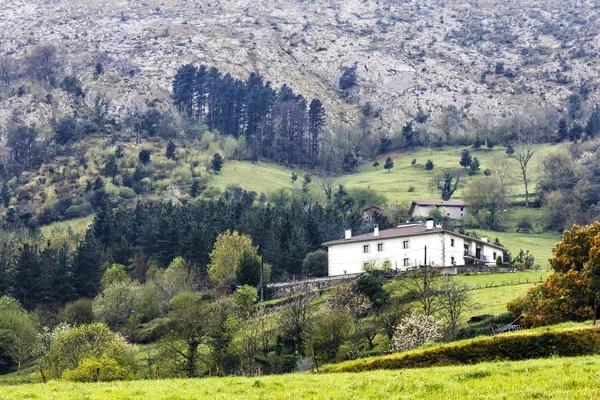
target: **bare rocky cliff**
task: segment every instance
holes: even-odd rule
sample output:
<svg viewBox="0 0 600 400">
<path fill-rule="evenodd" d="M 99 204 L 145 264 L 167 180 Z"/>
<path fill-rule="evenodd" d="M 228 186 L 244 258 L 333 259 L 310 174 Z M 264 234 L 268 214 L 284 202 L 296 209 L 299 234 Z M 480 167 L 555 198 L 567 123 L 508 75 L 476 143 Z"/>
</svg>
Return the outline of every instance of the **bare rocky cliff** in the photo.
<svg viewBox="0 0 600 400">
<path fill-rule="evenodd" d="M 568 112 L 568 98 L 585 84 L 586 104 L 593 104 L 597 98 L 599 11 L 597 1 L 422 0 L 418 1 L 383 0 L 379 1 L 345 0 L 312 1 L 270 0 L 201 1 L 169 0 L 126 1 L 121 0 L 2 0 L 0 16 L 0 55 L 22 60 L 37 43 L 53 43 L 60 51 L 64 75 L 76 75 L 83 82 L 88 106 L 99 95 L 110 99 L 111 113 L 121 119 L 134 110 L 154 105 L 169 107 L 171 84 L 176 68 L 185 63 L 205 63 L 244 79 L 252 70 L 261 73 L 276 86 L 286 83 L 307 98 L 319 97 L 325 103 L 330 119 L 346 123 L 357 123 L 366 104 L 375 111 L 374 128 L 393 133 L 420 113 L 429 116 L 426 125 L 431 134 L 443 135 L 443 123 L 449 106 L 455 106 L 453 129 L 463 132 L 497 124 L 517 113 L 526 116 Z M 26 95 L 18 97 L 5 92 L 0 99 L 0 125 L 6 125 L 15 111 L 25 122 L 43 125 L 52 117 L 75 112 L 78 106 L 61 90 L 52 91 L 54 101 L 44 102 L 45 91 L 35 87 Z M 343 69 L 356 66 L 358 84 L 344 93 L 338 89 L 338 81 Z M 94 80 L 94 66 L 102 62 L 106 72 Z"/>
</svg>

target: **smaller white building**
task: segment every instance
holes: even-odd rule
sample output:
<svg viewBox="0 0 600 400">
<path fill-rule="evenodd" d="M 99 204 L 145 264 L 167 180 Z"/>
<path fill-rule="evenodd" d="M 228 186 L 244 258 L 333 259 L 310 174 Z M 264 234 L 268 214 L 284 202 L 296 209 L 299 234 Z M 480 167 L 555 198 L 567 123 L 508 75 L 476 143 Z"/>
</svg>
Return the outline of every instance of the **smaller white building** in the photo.
<svg viewBox="0 0 600 400">
<path fill-rule="evenodd" d="M 392 229 L 380 230 L 376 226 L 373 232 L 353 237 L 351 231 L 347 230 L 344 239 L 330 241 L 323 244 L 328 247 L 328 270 L 329 276 L 334 276 L 364 272 L 365 266 L 372 265 L 381 266 L 385 263 L 395 270 L 404 270 L 414 267 L 424 265 L 443 267 L 469 265 L 476 265 L 495 266 L 498 255 L 503 259 L 505 248 L 488 242 L 487 238 L 477 239 L 451 231 L 443 229 L 440 225 L 434 226 L 433 220 L 429 220 L 425 223 L 412 223 L 404 224 Z"/>
<path fill-rule="evenodd" d="M 445 201 L 441 200 L 416 200 L 413 201 L 409 210 L 409 215 L 413 218 L 424 218 L 429 217 L 432 210 L 439 210 L 442 215 L 452 219 L 464 219 L 467 215 L 468 204 L 464 201 L 456 200 Z"/>
</svg>

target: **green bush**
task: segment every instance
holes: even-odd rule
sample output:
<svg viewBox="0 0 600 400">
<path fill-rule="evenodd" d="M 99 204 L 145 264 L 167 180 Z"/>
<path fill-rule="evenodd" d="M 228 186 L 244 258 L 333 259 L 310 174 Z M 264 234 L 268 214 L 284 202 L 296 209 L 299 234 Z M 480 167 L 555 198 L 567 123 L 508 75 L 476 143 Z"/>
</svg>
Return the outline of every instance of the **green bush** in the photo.
<svg viewBox="0 0 600 400">
<path fill-rule="evenodd" d="M 324 372 L 357 372 L 382 369 L 423 368 L 435 366 L 470 364 L 500 360 L 520 360 L 542 358 L 553 356 L 571 357 L 596 354 L 600 354 L 600 328 L 586 328 L 543 332 L 510 334 L 478 339 L 424 349 L 346 362 L 337 365 L 333 364 L 320 369 Z"/>
<path fill-rule="evenodd" d="M 105 382 L 123 380 L 132 380 L 134 376 L 131 367 L 121 365 L 113 358 L 105 356 L 99 359 L 94 357 L 85 359 L 80 362 L 77 368 L 66 370 L 61 374 L 61 379 L 74 382 Z"/>
<path fill-rule="evenodd" d="M 511 313 L 503 313 L 505 314 L 498 315 L 480 322 L 472 323 L 460 328 L 457 333 L 456 340 L 461 340 L 473 338 L 480 336 L 486 336 L 490 334 L 490 329 L 491 327 L 497 330 L 511 323 L 514 319 Z"/>
<path fill-rule="evenodd" d="M 167 334 L 170 330 L 172 326 L 172 322 L 170 318 L 166 317 L 161 317 L 153 320 L 147 323 L 141 324 L 136 327 L 133 333 L 132 340 L 136 343 L 151 343 L 157 341 Z"/>
<path fill-rule="evenodd" d="M 67 210 L 66 213 L 67 218 L 71 219 L 76 218 L 80 218 L 85 217 L 93 213 L 93 208 L 91 204 L 87 202 L 83 202 L 82 204 L 70 206 Z"/>
<path fill-rule="evenodd" d="M 135 198 L 137 194 L 136 193 L 134 190 L 128 187 L 120 187 L 119 190 L 119 196 L 124 199 L 130 199 Z"/>
</svg>

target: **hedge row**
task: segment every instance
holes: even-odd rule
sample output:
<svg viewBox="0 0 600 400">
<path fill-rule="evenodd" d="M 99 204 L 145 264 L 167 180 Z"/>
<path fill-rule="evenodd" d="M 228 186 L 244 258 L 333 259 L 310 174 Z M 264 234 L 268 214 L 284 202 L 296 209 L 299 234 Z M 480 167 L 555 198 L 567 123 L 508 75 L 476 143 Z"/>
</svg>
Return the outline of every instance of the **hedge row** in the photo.
<svg viewBox="0 0 600 400">
<path fill-rule="evenodd" d="M 382 369 L 392 369 L 415 368 L 438 366 L 472 364 L 500 360 L 520 360 L 560 356 L 564 357 L 600 354 L 600 327 L 531 333 L 525 332 L 477 339 L 461 343 L 443 345 L 432 348 L 363 359 L 328 365 L 321 368 L 321 372 L 357 372 Z"/>
</svg>

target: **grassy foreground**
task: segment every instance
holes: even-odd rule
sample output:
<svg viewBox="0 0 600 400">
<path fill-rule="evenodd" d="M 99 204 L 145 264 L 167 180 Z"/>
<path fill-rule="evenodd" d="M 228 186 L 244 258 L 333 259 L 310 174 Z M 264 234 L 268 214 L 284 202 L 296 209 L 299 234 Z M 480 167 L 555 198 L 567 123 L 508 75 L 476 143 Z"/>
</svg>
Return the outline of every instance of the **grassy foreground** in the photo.
<svg viewBox="0 0 600 400">
<path fill-rule="evenodd" d="M 599 394 L 597 383 L 600 378 L 600 357 L 595 356 L 571 358 L 555 358 L 513 362 L 493 362 L 473 366 L 443 367 L 411 370 L 337 374 L 296 374 L 250 378 L 212 378 L 188 380 L 137 381 L 129 382 L 84 384 L 55 382 L 45 384 L 0 387 L 0 399 L 36 398 L 41 399 L 185 399 L 362 399 L 495 399 L 500 398 L 523 399 L 591 399 Z"/>
</svg>

